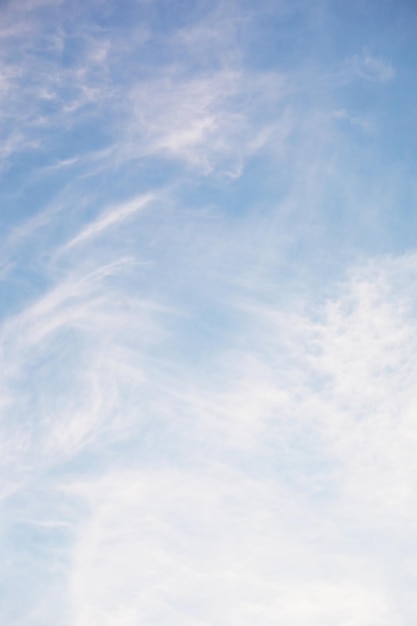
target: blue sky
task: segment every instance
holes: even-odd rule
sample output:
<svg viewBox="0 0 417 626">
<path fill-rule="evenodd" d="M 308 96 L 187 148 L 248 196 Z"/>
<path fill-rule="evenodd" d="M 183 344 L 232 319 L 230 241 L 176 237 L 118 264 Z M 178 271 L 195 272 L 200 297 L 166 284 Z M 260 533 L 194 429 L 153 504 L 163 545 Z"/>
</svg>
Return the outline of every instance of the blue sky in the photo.
<svg viewBox="0 0 417 626">
<path fill-rule="evenodd" d="M 413 2 L 246 0 L 93 0 L 89 1 L 22 0 L 0 4 L 0 386 L 0 622 L 9 626 L 271 626 L 371 626 L 414 626 L 417 614 L 415 561 L 417 498 L 417 326 L 416 177 L 414 156 L 417 142 L 415 70 L 417 13 Z"/>
</svg>

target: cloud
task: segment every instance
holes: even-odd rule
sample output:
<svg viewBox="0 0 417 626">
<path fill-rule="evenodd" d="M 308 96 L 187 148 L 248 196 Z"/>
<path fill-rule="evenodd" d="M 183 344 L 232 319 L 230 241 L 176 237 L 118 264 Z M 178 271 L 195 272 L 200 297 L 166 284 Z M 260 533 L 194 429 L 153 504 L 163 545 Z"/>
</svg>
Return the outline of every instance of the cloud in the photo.
<svg viewBox="0 0 417 626">
<path fill-rule="evenodd" d="M 89 301 L 88 308 L 77 321 L 77 329 L 88 329 L 92 360 L 77 382 L 77 394 L 86 385 L 83 396 L 46 424 L 44 450 L 59 464 L 64 455 L 106 450 L 113 463 L 103 473 L 52 475 L 42 487 L 45 498 L 58 491 L 66 504 L 56 521 L 61 526 L 71 523 L 71 541 L 66 543 L 65 567 L 55 587 L 46 585 L 41 597 L 53 593 L 65 598 L 72 623 L 83 626 L 99 619 L 108 625 L 138 621 L 222 624 L 226 613 L 230 624 L 269 624 L 272 617 L 290 624 L 361 623 L 377 617 L 380 624 L 389 624 L 401 608 L 402 589 L 408 586 L 412 570 L 392 558 L 383 545 L 412 537 L 415 511 L 414 412 L 415 332 L 413 287 L 417 265 L 414 254 L 400 258 L 381 258 L 358 266 L 325 297 L 297 306 L 265 306 L 235 303 L 240 323 L 229 336 L 228 348 L 218 345 L 212 358 L 213 367 L 205 371 L 166 351 L 162 362 L 148 357 L 147 348 L 128 345 L 143 326 L 136 307 L 122 319 L 111 292 L 94 307 L 93 284 L 102 297 L 101 282 L 111 269 L 84 278 L 75 290 L 66 287 L 37 305 L 29 317 L 50 316 L 70 297 Z M 51 519 L 43 510 L 35 518 L 42 523 Z M 65 382 L 63 398 L 72 392 Z M 375 542 L 366 541 L 370 531 Z"/>
<path fill-rule="evenodd" d="M 377 57 L 366 52 L 360 55 L 353 55 L 347 62 L 347 72 L 352 74 L 355 77 L 374 82 L 385 83 L 395 79 L 395 70 L 392 63 L 380 57 Z"/>
<path fill-rule="evenodd" d="M 60 251 L 61 253 L 86 242 L 101 235 L 106 231 L 131 218 L 139 211 L 148 205 L 155 197 L 151 194 L 138 197 L 114 208 L 106 212 L 97 218 L 91 223 L 84 227 L 82 231 L 67 243 Z"/>
<path fill-rule="evenodd" d="M 372 264 L 361 273 L 355 273 L 350 280 L 347 293 L 337 301 L 328 304 L 325 324 L 319 328 L 318 354 L 311 359 L 326 382 L 321 395 L 323 428 L 335 458 L 346 464 L 345 487 L 349 499 L 357 500 L 357 505 L 351 509 L 371 516 L 373 524 L 382 519 L 387 523 L 398 518 L 407 525 L 415 505 L 413 494 L 414 463 L 410 448 L 415 437 L 415 429 L 410 419 L 416 400 L 412 381 L 416 365 L 414 357 L 414 304 L 411 286 L 415 269 L 415 257 L 411 255 L 399 260 Z M 327 411 L 322 402 L 327 396 L 329 404 Z"/>
<path fill-rule="evenodd" d="M 299 625 L 308 620 L 315 625 L 342 619 L 347 624 L 377 617 L 384 625 L 392 617 L 392 610 L 385 598 L 377 576 L 362 557 L 350 557 L 337 549 L 318 552 L 301 521 L 302 512 L 289 494 L 273 483 L 259 482 L 222 467 L 209 472 L 186 473 L 175 471 L 111 473 L 98 482 L 78 486 L 78 490 L 90 503 L 92 513 L 81 526 L 74 550 L 70 583 L 72 615 L 75 625 L 84 626 L 99 618 L 109 625 L 120 623 L 133 624 L 139 617 L 145 621 L 199 624 L 222 624 L 226 614 L 230 624 L 268 624 L 272 618 Z M 316 541 L 324 539 L 324 529 L 315 528 Z M 299 518 L 295 530 L 288 521 Z M 338 573 L 336 579 L 332 573 L 335 567 Z"/>
<path fill-rule="evenodd" d="M 72 260 L 65 274 L 53 277 L 53 271 L 47 278 L 51 285 L 19 312 L 8 316 L 2 323 L 0 329 L 0 347 L 2 374 L 2 435 L 8 452 L 2 456 L 6 472 L 20 480 L 32 469 L 46 468 L 80 453 L 82 449 L 108 437 L 115 439 L 131 427 L 132 417 L 137 418 L 124 394 L 131 396 L 134 387 L 138 390 L 144 381 L 139 355 L 146 345 L 161 336 L 161 328 L 157 320 L 168 313 L 154 301 L 139 296 L 133 288 L 131 295 L 119 290 L 116 283 L 137 261 L 117 255 L 116 260 L 105 265 L 99 257 L 94 259 L 95 268 L 87 270 L 85 266 Z M 128 207 L 132 211 L 137 208 L 137 203 Z M 121 378 L 114 376 L 118 370 Z"/>
<path fill-rule="evenodd" d="M 43 21 L 36 20 L 37 9 L 24 19 L 27 31 L 24 36 L 32 45 L 21 49 L 19 36 L 8 35 L 10 50 L 4 64 L 4 89 L 8 92 L 2 103 L 4 145 L 8 146 L 3 155 L 4 167 L 15 155 L 35 150 L 48 160 L 46 145 L 49 155 L 56 153 L 52 162 L 73 162 L 86 156 L 81 143 L 73 140 L 74 135 L 91 129 L 90 136 L 96 135 L 97 146 L 91 151 L 101 154 L 107 168 L 151 156 L 181 162 L 206 174 L 217 169 L 231 176 L 239 175 L 246 160 L 266 144 L 277 139 L 277 122 L 270 118 L 261 120 L 262 110 L 282 101 L 285 91 L 285 80 L 281 72 L 271 72 L 262 76 L 243 74 L 241 58 L 226 52 L 237 48 L 237 14 L 218 7 L 201 17 L 198 12 L 187 26 L 173 28 L 163 43 L 169 55 L 179 54 L 178 62 L 155 64 L 150 68 L 140 58 L 148 56 L 159 36 L 146 23 L 122 30 L 115 27 L 100 29 L 94 28 L 87 11 L 82 17 L 76 36 L 70 33 L 78 12 L 64 12 L 58 2 Z M 65 147 L 64 153 L 52 139 L 58 128 Z M 204 68 L 192 67 L 198 57 Z M 222 39 L 222 53 L 214 40 Z M 47 58 L 39 52 L 39 48 L 48 50 Z M 62 63 L 63 55 L 69 62 Z"/>
<path fill-rule="evenodd" d="M 285 109 L 289 89 L 284 75 L 279 72 L 250 74 L 226 59 L 221 67 L 209 68 L 197 73 L 185 65 L 172 64 L 155 72 L 156 77 L 141 79 L 128 90 L 128 96 L 118 128 L 123 135 L 113 157 L 119 162 L 155 157 L 166 161 L 173 161 L 204 174 L 217 173 L 233 177 L 239 176 L 248 160 L 266 147 L 273 145 L 279 151 L 292 129 L 291 121 Z"/>
</svg>

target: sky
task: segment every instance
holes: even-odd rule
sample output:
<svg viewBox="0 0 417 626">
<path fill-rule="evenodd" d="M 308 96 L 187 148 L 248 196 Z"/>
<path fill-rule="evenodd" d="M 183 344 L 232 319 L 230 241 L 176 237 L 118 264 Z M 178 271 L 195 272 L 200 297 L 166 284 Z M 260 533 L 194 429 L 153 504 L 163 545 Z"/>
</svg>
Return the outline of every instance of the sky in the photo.
<svg viewBox="0 0 417 626">
<path fill-rule="evenodd" d="M 417 7 L 407 0 L 18 0 L 1 0 L 0 17 L 0 624 L 15 626 L 414 626 L 417 618 L 417 306 L 416 115 Z"/>
</svg>

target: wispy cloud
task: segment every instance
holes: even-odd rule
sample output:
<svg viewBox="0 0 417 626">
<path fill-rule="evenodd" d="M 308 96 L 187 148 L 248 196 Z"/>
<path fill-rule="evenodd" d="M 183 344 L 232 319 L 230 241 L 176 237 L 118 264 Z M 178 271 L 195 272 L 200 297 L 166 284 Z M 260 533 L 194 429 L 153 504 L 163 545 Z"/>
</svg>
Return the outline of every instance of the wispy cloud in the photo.
<svg viewBox="0 0 417 626">
<path fill-rule="evenodd" d="M 297 624 L 307 620 L 334 620 L 344 613 L 357 622 L 377 615 L 381 624 L 389 624 L 399 607 L 395 596 L 410 575 L 396 564 L 389 575 L 381 575 L 386 556 L 362 539 L 368 528 L 384 541 L 391 541 L 396 532 L 410 533 L 414 510 L 414 457 L 412 453 L 415 357 L 412 284 L 416 265 L 413 256 L 361 265 L 327 298 L 304 310 L 244 307 L 239 331 L 234 332 L 229 350 L 218 349 L 214 371 L 204 375 L 167 357 L 160 372 L 146 360 L 140 373 L 137 353 L 130 355 L 115 346 L 126 337 L 126 319 L 117 325 L 112 317 L 111 360 L 95 361 L 87 376 L 94 376 L 93 393 L 82 414 L 71 408 L 72 420 L 48 428 L 50 445 L 61 452 L 64 437 L 66 451 L 80 438 L 90 446 L 90 420 L 103 420 L 108 412 L 117 411 L 132 440 L 127 469 L 110 469 L 98 477 L 69 478 L 58 488 L 88 505 L 77 517 L 74 545 L 67 564 L 68 583 L 61 581 L 74 623 L 87 624 L 101 615 L 107 624 L 133 623 L 139 614 L 144 620 L 211 621 L 220 624 L 226 611 L 232 624 L 246 619 L 267 624 L 272 616 Z M 144 409 L 142 422 L 136 409 L 130 422 L 133 397 Z M 158 469 L 149 469 L 145 462 L 152 448 Z M 137 583 L 146 595 L 137 594 Z M 117 445 L 111 458 L 118 459 Z M 127 405 L 121 398 L 128 393 Z"/>
<path fill-rule="evenodd" d="M 111 228 L 116 226 L 134 216 L 137 212 L 141 210 L 151 203 L 154 197 L 151 193 L 146 195 L 138 197 L 114 208 L 107 211 L 102 215 L 97 218 L 91 223 L 86 225 L 81 232 L 68 242 L 60 251 L 62 253 L 69 250 L 74 247 L 84 243 L 95 237 L 99 236 Z"/>
<path fill-rule="evenodd" d="M 2 551 L 0 621 L 13 626 L 167 624 L 236 625 L 411 624 L 415 622 L 413 546 L 415 513 L 416 311 L 414 293 L 417 263 L 412 247 L 415 219 L 403 210 L 414 202 L 414 179 L 401 154 L 411 147 L 400 139 L 388 90 L 405 88 L 400 60 L 393 48 L 360 33 L 348 38 L 344 29 L 354 27 L 340 5 L 262 1 L 258 4 L 195 1 L 186 9 L 161 2 L 106 2 L 28 2 L 1 7 L 0 109 L 2 206 L 0 310 L 0 547 Z"/>
<path fill-rule="evenodd" d="M 395 77 L 395 71 L 391 62 L 378 56 L 374 56 L 368 53 L 365 53 L 361 55 L 356 55 L 349 59 L 347 63 L 348 70 L 358 77 L 366 80 L 384 83 L 391 80 Z"/>
</svg>

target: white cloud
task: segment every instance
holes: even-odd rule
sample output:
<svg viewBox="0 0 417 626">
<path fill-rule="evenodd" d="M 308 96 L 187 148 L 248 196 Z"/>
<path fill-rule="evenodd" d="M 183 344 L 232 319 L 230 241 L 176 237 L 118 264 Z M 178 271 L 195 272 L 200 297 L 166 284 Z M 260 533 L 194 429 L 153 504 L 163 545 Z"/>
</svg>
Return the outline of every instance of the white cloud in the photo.
<svg viewBox="0 0 417 626">
<path fill-rule="evenodd" d="M 174 471 L 111 473 L 99 481 L 79 486 L 78 490 L 90 503 L 91 513 L 81 525 L 74 550 L 70 583 L 72 622 L 78 626 L 86 626 L 99 619 L 109 626 L 117 623 L 134 624 L 138 620 L 160 624 L 223 624 L 226 617 L 229 624 L 270 624 L 272 619 L 293 625 L 341 623 L 351 625 L 375 619 L 382 624 L 389 624 L 394 615 L 376 573 L 364 557 L 352 557 L 333 547 L 325 546 L 324 528 L 317 530 L 314 542 L 303 520 L 304 513 L 278 483 L 253 480 L 220 466 L 215 471 L 189 473 Z"/>
<path fill-rule="evenodd" d="M 402 610 L 403 623 L 408 625 L 413 606 L 403 608 L 403 593 L 412 578 L 411 564 L 392 560 L 389 545 L 400 535 L 404 544 L 412 540 L 415 511 L 415 384 L 416 359 L 413 285 L 417 267 L 415 256 L 380 260 L 357 267 L 326 300 L 304 310 L 251 306 L 241 309 L 239 330 L 231 336 L 227 353 L 219 346 L 212 371 L 200 371 L 165 352 L 164 361 L 146 358 L 124 344 L 145 326 L 137 321 L 138 308 L 119 320 L 109 298 L 98 302 L 102 318 L 91 303 L 83 318 L 87 330 L 106 343 L 103 351 L 96 342 L 90 364 L 79 381 L 86 385 L 81 404 L 78 399 L 46 424 L 46 451 L 56 459 L 94 444 L 98 432 L 112 427 L 110 447 L 114 464 L 96 476 L 55 478 L 43 487 L 57 489 L 68 502 L 78 502 L 76 516 L 72 519 L 73 547 L 67 546 L 65 571 L 57 590 L 68 603 L 68 619 L 77 626 L 86 626 L 98 620 L 108 625 L 141 621 L 156 623 L 223 624 L 263 624 L 283 620 L 290 626 L 342 623 L 351 626 L 377 620 L 381 626 L 389 625 Z M 58 292 L 36 308 L 37 315 L 49 316 L 66 298 Z M 128 434 L 132 443 L 122 467 L 116 441 Z M 89 278 L 77 290 L 78 297 L 91 299 Z M 69 522 L 65 510 L 57 522 Z M 372 533 L 375 542 L 367 542 L 367 533 Z"/>
<path fill-rule="evenodd" d="M 60 253 L 66 252 L 74 247 L 87 242 L 92 239 L 101 235 L 106 231 L 131 218 L 148 205 L 156 197 L 152 194 L 147 194 L 130 200 L 107 211 L 102 215 L 97 218 L 91 223 L 84 226 L 82 231 L 61 248 Z"/>
<path fill-rule="evenodd" d="M 383 83 L 387 82 L 395 78 L 395 70 L 391 62 L 380 57 L 372 55 L 365 51 L 362 55 L 355 55 L 346 62 L 347 73 L 355 77 L 371 81 Z"/>
<path fill-rule="evenodd" d="M 174 159 L 196 168 L 206 174 L 214 171 L 234 177 L 240 175 L 247 159 L 274 140 L 277 152 L 290 131 L 288 115 L 282 110 L 279 122 L 263 115 L 271 105 L 282 106 L 286 92 L 285 79 L 277 73 L 250 76 L 229 68 L 189 77 L 174 67 L 163 72 L 163 77 L 137 84 L 131 92 L 126 117 L 125 138 L 120 147 L 122 151 L 119 158 L 136 158 L 152 155 L 165 159 Z"/>
<path fill-rule="evenodd" d="M 134 388 L 138 394 L 144 383 L 140 352 L 146 353 L 145 346 L 159 339 L 162 331 L 159 320 L 167 313 L 154 302 L 139 297 L 135 290 L 130 294 L 122 292 L 117 288 L 117 279 L 133 264 L 131 259 L 119 258 L 112 263 L 105 265 L 96 262 L 96 268 L 87 272 L 82 265 L 73 265 L 67 275 L 61 276 L 39 299 L 32 302 L 20 312 L 5 319 L 0 328 L 0 346 L 2 377 L 2 435 L 8 452 L 2 456 L 7 471 L 18 476 L 32 468 L 53 466 L 56 461 L 71 458 L 86 446 L 107 438 L 115 440 L 132 426 L 132 420 L 142 419 L 130 404 Z"/>
<path fill-rule="evenodd" d="M 233 11 L 225 18 L 224 11 L 213 9 L 205 25 L 197 19 L 185 28 L 176 29 L 164 44 L 172 51 L 183 50 L 178 62 L 156 67 L 152 73 L 141 61 L 146 45 L 154 43 L 146 25 L 139 25 L 126 33 L 115 28 L 109 31 L 92 28 L 87 15 L 77 36 L 80 52 L 71 56 L 74 43 L 67 27 L 73 18 L 72 13 L 65 13 L 61 8 L 55 16 L 55 28 L 50 31 L 48 22 L 24 19 L 27 29 L 24 36 L 33 45 L 21 49 L 18 42 L 9 35 L 11 53 L 4 64 L 4 76 L 14 78 L 3 81 L 7 96 L 2 102 L 0 113 L 3 119 L 4 149 L 3 163 L 7 164 L 14 155 L 36 149 L 42 153 L 57 129 L 70 131 L 101 118 L 107 127 L 102 136 L 100 150 L 107 167 L 154 155 L 160 158 L 179 161 L 206 173 L 217 170 L 232 176 L 238 176 L 248 158 L 269 142 L 282 136 L 282 123 L 263 116 L 271 102 L 281 103 L 285 90 L 285 80 L 281 74 L 272 72 L 263 76 L 243 74 L 240 56 L 227 54 L 236 38 L 236 16 Z M 58 160 L 66 163 L 85 155 L 81 152 L 67 154 Z M 222 31 L 222 55 L 212 39 L 219 37 L 219 27 Z M 192 69 L 197 56 L 206 68 L 203 72 Z M 47 60 L 37 52 L 38 46 L 47 47 L 49 54 Z M 72 61 L 63 68 L 62 55 L 69 55 Z M 203 38 L 206 42 L 206 51 L 201 50 Z M 133 69 L 127 77 L 124 67 Z"/>
</svg>

